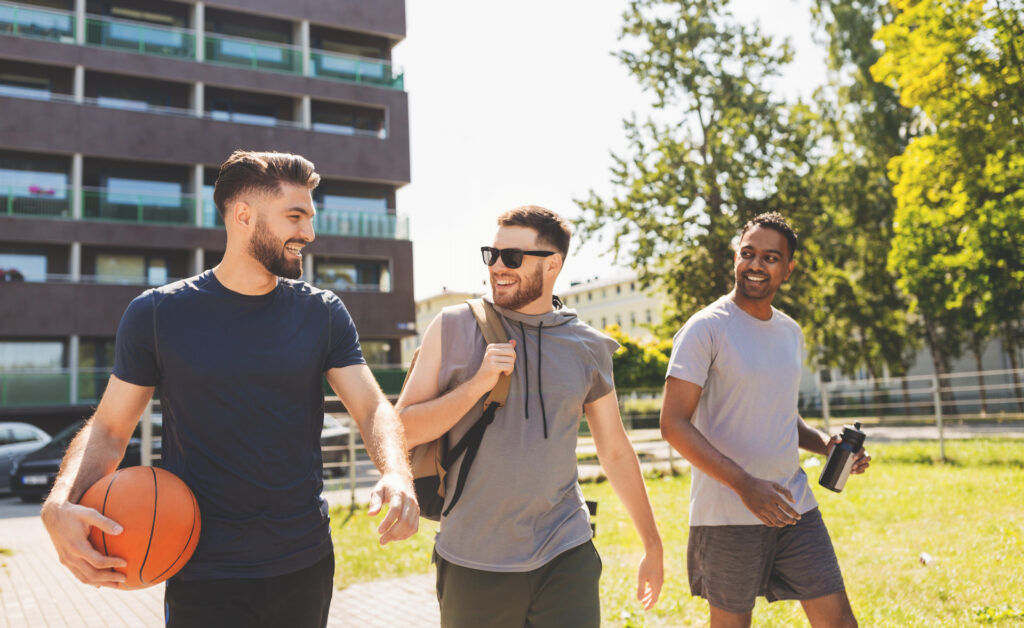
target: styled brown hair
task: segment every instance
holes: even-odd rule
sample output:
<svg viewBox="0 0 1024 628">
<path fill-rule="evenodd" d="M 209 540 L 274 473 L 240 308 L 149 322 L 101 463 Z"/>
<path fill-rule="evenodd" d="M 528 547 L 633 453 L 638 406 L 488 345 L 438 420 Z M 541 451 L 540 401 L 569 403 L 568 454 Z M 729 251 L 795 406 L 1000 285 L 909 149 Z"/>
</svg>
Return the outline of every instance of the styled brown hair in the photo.
<svg viewBox="0 0 1024 628">
<path fill-rule="evenodd" d="M 214 189 L 214 202 L 223 220 L 229 203 L 240 195 L 246 193 L 269 194 L 278 194 L 283 183 L 314 189 L 320 183 L 320 175 L 316 173 L 314 163 L 301 156 L 287 153 L 271 152 L 259 152 L 239 149 L 234 151 L 228 159 L 221 165 Z"/>
<path fill-rule="evenodd" d="M 567 257 L 572 233 L 571 225 L 557 213 L 542 207 L 533 205 L 526 205 L 506 211 L 498 217 L 497 222 L 499 226 L 519 226 L 534 229 L 538 234 L 538 241 L 553 247 L 561 254 L 564 261 Z"/>
</svg>

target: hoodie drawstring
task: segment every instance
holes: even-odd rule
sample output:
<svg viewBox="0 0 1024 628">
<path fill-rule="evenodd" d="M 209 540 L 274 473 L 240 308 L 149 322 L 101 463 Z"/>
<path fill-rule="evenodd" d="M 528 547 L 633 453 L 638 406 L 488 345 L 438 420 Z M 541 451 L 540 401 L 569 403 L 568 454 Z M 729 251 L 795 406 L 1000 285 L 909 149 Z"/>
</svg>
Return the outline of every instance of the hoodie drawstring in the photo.
<svg viewBox="0 0 1024 628">
<path fill-rule="evenodd" d="M 543 424 L 544 438 L 548 439 L 548 428 L 546 418 L 546 412 L 543 397 L 543 390 L 541 376 L 541 368 L 542 358 L 541 345 L 542 329 L 543 323 L 538 324 L 538 384 L 539 398 L 542 411 L 542 420 Z M 525 378 L 525 400 L 524 404 L 525 412 L 525 418 L 529 420 L 529 377 L 527 343 L 527 337 L 523 323 L 519 321 L 520 330 L 523 338 L 524 378 Z"/>
</svg>

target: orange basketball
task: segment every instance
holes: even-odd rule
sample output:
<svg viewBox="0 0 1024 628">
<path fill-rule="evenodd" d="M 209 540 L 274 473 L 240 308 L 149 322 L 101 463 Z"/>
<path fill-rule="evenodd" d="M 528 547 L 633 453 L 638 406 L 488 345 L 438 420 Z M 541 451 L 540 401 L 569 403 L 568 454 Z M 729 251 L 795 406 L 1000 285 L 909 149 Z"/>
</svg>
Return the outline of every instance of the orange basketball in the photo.
<svg viewBox="0 0 1024 628">
<path fill-rule="evenodd" d="M 172 473 L 155 467 L 137 466 L 117 470 L 98 481 L 84 494 L 79 504 L 93 508 L 121 525 L 124 531 L 118 535 L 109 535 L 94 527 L 90 531 L 90 541 L 97 550 L 105 555 L 121 557 L 127 561 L 127 566 L 115 569 L 125 574 L 127 580 L 119 586 L 125 589 L 140 589 L 162 582 L 177 573 L 191 557 L 196 547 L 200 532 L 200 514 L 196 499 L 186 484 Z"/>
</svg>

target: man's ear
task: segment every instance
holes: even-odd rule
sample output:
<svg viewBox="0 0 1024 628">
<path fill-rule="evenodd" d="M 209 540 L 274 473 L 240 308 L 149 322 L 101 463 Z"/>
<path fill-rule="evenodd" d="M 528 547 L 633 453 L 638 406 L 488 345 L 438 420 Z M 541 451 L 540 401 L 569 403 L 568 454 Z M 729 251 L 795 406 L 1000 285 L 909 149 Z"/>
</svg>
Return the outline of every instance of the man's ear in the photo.
<svg viewBox="0 0 1024 628">
<path fill-rule="evenodd" d="M 563 268 L 563 262 L 562 255 L 559 253 L 554 254 L 545 258 L 546 270 L 553 273 L 557 276 Z"/>
<path fill-rule="evenodd" d="M 232 203 L 231 208 L 231 217 L 235 224 L 247 229 L 255 218 L 254 210 L 249 204 L 244 201 L 239 200 Z"/>
<path fill-rule="evenodd" d="M 784 280 L 787 280 L 794 270 L 796 264 L 795 259 L 791 258 L 787 266 L 787 271 Z"/>
</svg>

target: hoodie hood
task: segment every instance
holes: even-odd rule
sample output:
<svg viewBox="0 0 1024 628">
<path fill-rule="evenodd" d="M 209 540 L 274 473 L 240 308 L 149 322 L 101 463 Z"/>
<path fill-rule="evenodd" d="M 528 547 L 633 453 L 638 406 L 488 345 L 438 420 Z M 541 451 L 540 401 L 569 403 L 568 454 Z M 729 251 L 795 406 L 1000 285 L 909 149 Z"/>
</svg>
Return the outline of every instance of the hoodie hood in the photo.
<svg viewBox="0 0 1024 628">
<path fill-rule="evenodd" d="M 521 324 L 526 327 L 541 328 L 547 329 L 560 326 L 577 319 L 577 314 L 575 310 L 566 308 L 557 296 L 553 297 L 553 311 L 535 315 L 524 314 L 513 310 L 504 308 L 494 303 L 492 295 L 488 294 L 481 298 L 493 306 L 495 310 L 512 324 L 517 327 Z"/>
</svg>

